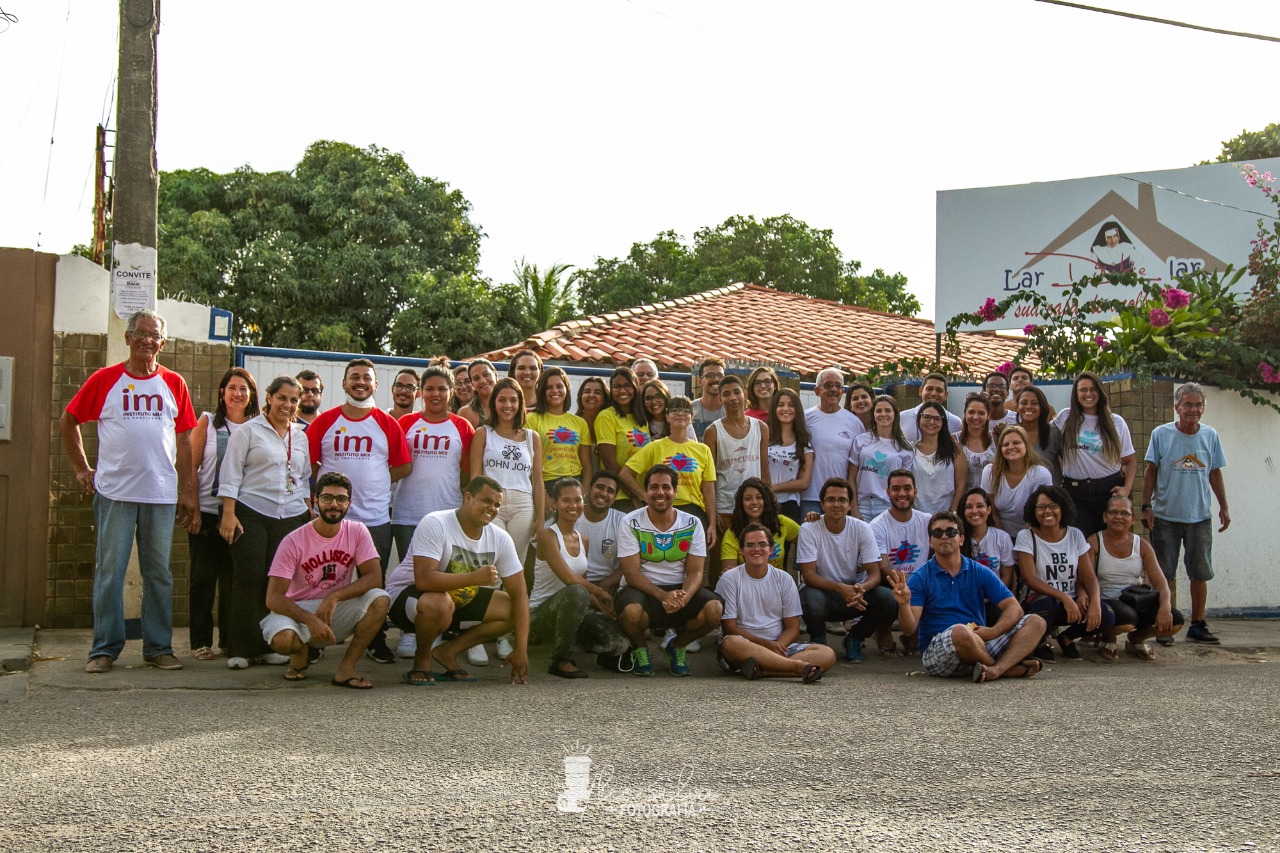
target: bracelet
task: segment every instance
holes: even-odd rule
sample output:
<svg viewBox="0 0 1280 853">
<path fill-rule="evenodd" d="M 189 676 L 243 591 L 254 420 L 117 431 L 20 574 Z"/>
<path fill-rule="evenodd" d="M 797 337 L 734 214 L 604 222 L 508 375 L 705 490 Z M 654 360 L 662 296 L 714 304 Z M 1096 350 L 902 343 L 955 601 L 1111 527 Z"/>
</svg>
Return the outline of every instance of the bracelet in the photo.
<svg viewBox="0 0 1280 853">
<path fill-rule="evenodd" d="M 1148 503 L 1145 503 L 1141 505 L 1141 509 L 1143 510 L 1147 510 L 1152 509 L 1152 504 Z"/>
</svg>

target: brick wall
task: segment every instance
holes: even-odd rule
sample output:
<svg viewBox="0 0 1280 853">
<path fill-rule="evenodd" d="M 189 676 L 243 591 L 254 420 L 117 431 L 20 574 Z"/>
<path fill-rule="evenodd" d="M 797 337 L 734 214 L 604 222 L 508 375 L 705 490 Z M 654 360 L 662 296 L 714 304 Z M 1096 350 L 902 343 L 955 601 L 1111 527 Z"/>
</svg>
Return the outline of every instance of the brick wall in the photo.
<svg viewBox="0 0 1280 853">
<path fill-rule="evenodd" d="M 1143 532 L 1138 509 L 1141 503 L 1145 465 L 1144 460 L 1151 434 L 1155 427 L 1173 420 L 1173 392 L 1175 385 L 1172 381 L 1157 379 L 1143 386 L 1132 378 L 1104 380 L 1103 384 L 1112 412 L 1123 418 L 1129 426 L 1137 460 L 1137 473 L 1131 493 L 1139 519 L 1135 522 L 1135 527 Z"/>
<path fill-rule="evenodd" d="M 101 334 L 55 333 L 54 340 L 53 402 L 51 423 L 52 441 L 50 468 L 50 521 L 45 598 L 45 617 L 39 624 L 52 628 L 92 628 L 92 594 L 95 536 L 91 498 L 81 491 L 62 445 L 58 424 L 63 410 L 91 372 L 105 364 L 106 336 Z M 218 382 L 231 363 L 231 347 L 226 345 L 172 339 L 160 357 L 161 364 L 181 374 L 187 381 L 196 413 L 213 409 Z M 188 620 L 188 599 L 189 559 L 185 532 L 175 526 L 171 563 L 174 580 L 174 624 L 185 627 Z M 92 423 L 80 427 L 90 462 L 97 458 L 96 426 Z"/>
</svg>

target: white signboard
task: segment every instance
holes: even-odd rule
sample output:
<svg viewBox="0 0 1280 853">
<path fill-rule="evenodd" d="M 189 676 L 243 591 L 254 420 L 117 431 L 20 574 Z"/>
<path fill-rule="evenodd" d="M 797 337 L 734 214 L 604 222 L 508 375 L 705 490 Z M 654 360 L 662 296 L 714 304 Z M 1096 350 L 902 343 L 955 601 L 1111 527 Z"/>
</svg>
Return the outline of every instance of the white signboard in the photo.
<svg viewBox="0 0 1280 853">
<path fill-rule="evenodd" d="M 1228 266 L 1245 267 L 1259 217 L 1272 222 L 1277 210 L 1260 190 L 1248 184 L 1236 164 L 1217 164 L 1176 170 L 1138 173 L 1004 187 L 943 191 L 937 193 L 936 327 L 941 333 L 952 316 L 977 311 L 989 297 L 998 301 L 1031 289 L 1051 299 L 1081 278 L 1103 272 L 1135 272 L 1153 281 L 1170 281 L 1178 275 L 1202 269 L 1220 270 Z M 977 329 L 1019 329 L 1037 320 L 1034 306 L 1018 305 L 1005 317 Z M 1254 161 L 1257 169 L 1280 176 L 1280 158 Z M 1253 281 L 1247 274 L 1238 285 L 1245 292 Z"/>
<path fill-rule="evenodd" d="M 112 307 L 117 317 L 124 319 L 140 309 L 156 309 L 157 289 L 157 249 L 136 243 L 128 244 L 114 243 L 112 254 Z"/>
</svg>

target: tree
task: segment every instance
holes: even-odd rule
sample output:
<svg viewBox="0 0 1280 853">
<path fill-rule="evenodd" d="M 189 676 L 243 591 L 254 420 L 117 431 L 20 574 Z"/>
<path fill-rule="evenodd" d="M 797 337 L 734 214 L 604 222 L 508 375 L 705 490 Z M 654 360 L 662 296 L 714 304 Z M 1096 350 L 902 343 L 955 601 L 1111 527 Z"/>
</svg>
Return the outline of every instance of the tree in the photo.
<svg viewBox="0 0 1280 853">
<path fill-rule="evenodd" d="M 534 330 L 545 330 L 572 318 L 576 312 L 574 301 L 574 289 L 575 275 L 564 276 L 572 267 L 568 264 L 556 263 L 541 272 L 536 264 L 531 264 L 523 259 L 515 268 L 515 286 L 519 289 L 530 321 Z"/>
<path fill-rule="evenodd" d="M 503 347 L 524 339 L 535 329 L 525 311 L 522 295 L 513 284 L 493 288 L 484 280 L 468 274 L 438 274 L 426 273 L 415 277 L 410 286 L 407 301 L 392 323 L 389 335 L 392 352 L 421 357 L 444 353 L 456 358 L 465 357 Z"/>
<path fill-rule="evenodd" d="M 258 173 L 246 166 L 226 176 L 200 169 L 162 173 L 160 187 L 160 283 L 163 296 L 179 295 L 232 310 L 237 316 L 237 341 L 271 346 L 329 348 L 376 353 L 386 351 L 393 319 L 410 301 L 421 298 L 426 274 L 447 279 L 475 274 L 481 231 L 469 218 L 471 207 L 461 193 L 434 179 L 416 176 L 401 156 L 373 146 L 363 150 L 341 142 L 319 141 L 310 146 L 293 172 Z"/>
<path fill-rule="evenodd" d="M 1268 158 L 1280 157 L 1280 124 L 1273 123 L 1260 131 L 1242 131 L 1240 135 L 1223 143 L 1222 152 L 1216 157 L 1216 162 L 1238 162 Z"/>
<path fill-rule="evenodd" d="M 859 275 L 860 261 L 845 261 L 829 230 L 813 228 L 788 214 L 758 221 L 752 216 L 732 216 L 716 228 L 703 228 L 695 232 L 692 246 L 686 246 L 680 236 L 671 231 L 663 232 L 648 244 L 634 244 L 626 259 L 597 259 L 594 268 L 580 272 L 579 292 L 585 311 L 600 313 L 697 293 L 738 282 L 756 283 L 791 292 L 898 313 L 913 314 L 921 309 L 917 299 L 906 290 L 906 278 L 900 274 L 888 275 L 879 269 L 869 276 Z"/>
</svg>

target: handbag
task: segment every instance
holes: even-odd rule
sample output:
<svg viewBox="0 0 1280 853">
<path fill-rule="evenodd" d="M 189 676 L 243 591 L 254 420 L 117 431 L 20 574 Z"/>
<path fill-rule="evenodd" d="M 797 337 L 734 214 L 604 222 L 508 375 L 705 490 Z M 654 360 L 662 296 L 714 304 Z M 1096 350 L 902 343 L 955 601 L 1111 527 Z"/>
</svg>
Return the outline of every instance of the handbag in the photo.
<svg viewBox="0 0 1280 853">
<path fill-rule="evenodd" d="M 1119 597 L 1120 601 L 1132 608 L 1141 616 L 1154 613 L 1158 610 L 1160 598 L 1159 591 L 1148 584 L 1133 584 L 1122 590 Z"/>
</svg>

